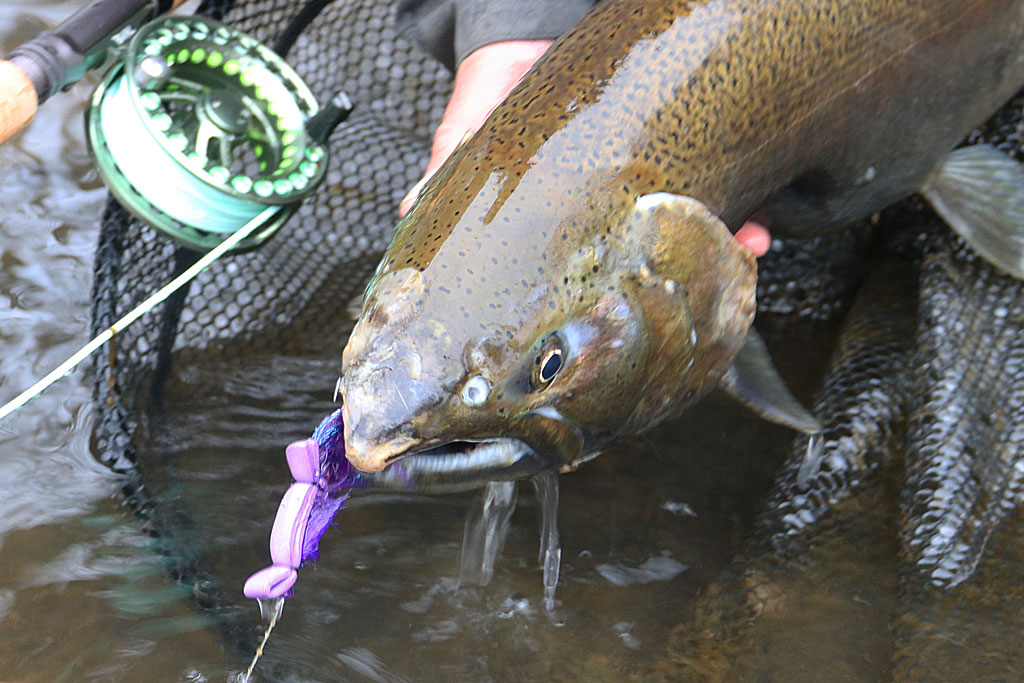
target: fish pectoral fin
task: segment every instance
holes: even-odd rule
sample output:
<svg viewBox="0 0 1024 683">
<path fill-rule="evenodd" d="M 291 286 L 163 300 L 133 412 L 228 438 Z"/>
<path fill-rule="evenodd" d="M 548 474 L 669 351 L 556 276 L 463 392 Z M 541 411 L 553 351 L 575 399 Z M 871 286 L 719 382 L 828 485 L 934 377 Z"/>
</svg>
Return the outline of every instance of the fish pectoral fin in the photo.
<svg viewBox="0 0 1024 683">
<path fill-rule="evenodd" d="M 807 434 L 819 434 L 823 428 L 814 416 L 792 395 L 775 369 L 763 340 L 752 327 L 748 332 L 744 343 L 731 366 L 721 378 L 721 386 L 728 394 L 764 419 Z"/>
<path fill-rule="evenodd" d="M 989 145 L 982 144 L 957 149 L 932 173 L 921 192 L 938 214 L 984 258 L 993 265 L 1019 279 L 1024 279 L 1024 171 L 1019 163 Z"/>
</svg>

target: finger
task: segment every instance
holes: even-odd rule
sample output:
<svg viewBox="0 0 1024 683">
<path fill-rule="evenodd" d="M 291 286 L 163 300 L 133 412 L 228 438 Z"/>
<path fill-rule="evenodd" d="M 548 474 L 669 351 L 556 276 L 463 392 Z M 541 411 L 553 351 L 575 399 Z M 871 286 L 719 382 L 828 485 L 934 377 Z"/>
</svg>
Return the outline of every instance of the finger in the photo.
<svg viewBox="0 0 1024 683">
<path fill-rule="evenodd" d="M 758 222 L 748 221 L 735 233 L 735 238 L 752 252 L 759 258 L 765 255 L 770 247 L 771 241 L 771 237 L 767 228 Z"/>
<path fill-rule="evenodd" d="M 461 126 L 457 123 L 442 123 L 436 131 L 432 147 L 431 156 L 423 177 L 417 181 L 401 201 L 399 207 L 399 217 L 404 216 L 411 208 L 422 189 L 436 171 L 460 144 L 472 135 L 473 129 Z"/>
<path fill-rule="evenodd" d="M 466 56 L 458 67 L 453 92 L 434 137 L 429 161 L 423 177 L 409 191 L 399 205 L 399 216 L 405 216 L 428 180 L 468 135 L 477 130 L 490 113 L 507 95 L 520 79 L 551 44 L 552 40 L 525 40 L 521 41 L 504 41 L 483 46 Z"/>
<path fill-rule="evenodd" d="M 404 217 L 411 208 L 429 177 L 425 175 L 422 179 L 415 183 L 405 196 L 404 196 L 399 205 L 398 212 L 399 217 Z"/>
</svg>

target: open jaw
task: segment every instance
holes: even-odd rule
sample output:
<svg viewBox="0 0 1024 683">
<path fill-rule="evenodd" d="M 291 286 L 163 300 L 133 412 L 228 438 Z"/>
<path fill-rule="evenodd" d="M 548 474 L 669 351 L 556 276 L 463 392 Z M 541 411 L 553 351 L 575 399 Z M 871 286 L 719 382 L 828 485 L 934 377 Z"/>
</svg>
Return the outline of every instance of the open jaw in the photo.
<svg viewBox="0 0 1024 683">
<path fill-rule="evenodd" d="M 523 441 L 514 438 L 502 437 L 477 441 L 454 441 L 422 451 L 402 455 L 392 460 L 382 471 L 363 475 L 373 485 L 389 488 L 427 492 L 443 492 L 467 490 L 477 488 L 491 481 L 524 479 L 557 466 L 554 462 L 540 455 Z"/>
</svg>

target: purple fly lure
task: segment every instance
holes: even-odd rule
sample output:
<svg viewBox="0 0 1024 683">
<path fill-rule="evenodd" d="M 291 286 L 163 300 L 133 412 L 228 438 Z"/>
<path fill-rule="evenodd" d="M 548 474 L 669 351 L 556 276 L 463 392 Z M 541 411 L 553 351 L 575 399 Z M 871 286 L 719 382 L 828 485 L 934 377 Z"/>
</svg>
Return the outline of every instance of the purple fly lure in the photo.
<svg viewBox="0 0 1024 683">
<path fill-rule="evenodd" d="M 288 598 L 297 579 L 297 569 L 308 562 L 319 559 L 318 545 L 321 538 L 348 497 L 352 489 L 360 485 L 360 474 L 352 468 L 344 454 L 342 413 L 339 409 L 324 419 L 308 439 L 290 444 L 286 449 L 286 459 L 295 481 L 282 497 L 271 534 L 270 547 L 273 564 L 253 574 L 245 583 L 244 594 L 250 598 Z"/>
</svg>

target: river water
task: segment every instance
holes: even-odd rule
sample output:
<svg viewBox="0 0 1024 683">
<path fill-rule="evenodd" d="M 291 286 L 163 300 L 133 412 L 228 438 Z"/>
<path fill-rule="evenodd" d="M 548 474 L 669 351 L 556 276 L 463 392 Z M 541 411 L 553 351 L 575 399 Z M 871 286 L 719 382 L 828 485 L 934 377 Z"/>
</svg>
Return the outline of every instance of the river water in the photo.
<svg viewBox="0 0 1024 683">
<path fill-rule="evenodd" d="M 714 398 L 639 442 L 621 445 L 560 481 L 561 574 L 554 612 L 546 613 L 538 550 L 538 509 L 531 488 L 524 486 L 490 585 L 457 587 L 464 520 L 474 496 L 357 495 L 324 540 L 319 565 L 301 571 L 296 596 L 288 602 L 257 673 L 273 680 L 476 681 L 644 679 L 663 656 L 671 628 L 687 619 L 696 598 L 734 554 L 793 439 L 790 433 L 759 421 L 725 400 Z M 251 653 L 244 648 L 260 630 L 258 608 L 240 594 L 244 577 L 267 563 L 266 542 L 278 500 L 289 482 L 282 449 L 289 440 L 305 437 L 331 406 L 322 396 L 279 379 L 318 375 L 310 360 L 269 353 L 240 364 L 206 369 L 169 385 L 168 420 L 175 438 L 150 473 L 164 505 L 188 515 L 174 541 L 193 552 L 229 603 L 220 613 L 197 608 L 186 584 L 169 575 L 167 555 L 175 553 L 123 504 L 121 480 L 96 463 L 90 448 L 92 413 L 85 369 L 80 368 L 0 425 L 0 681 L 227 681 L 244 671 Z M 106 194 L 83 149 L 82 108 L 91 86 L 83 82 L 45 105 L 28 131 L 0 150 L 0 401 L 7 401 L 87 341 L 92 263 L 100 214 Z M 0 47 L 4 52 L 71 13 L 75 3 L 0 1 Z M 776 350 L 802 372 L 795 380 L 804 397 L 813 386 L 825 344 Z M 863 665 L 840 677 L 846 680 L 880 680 L 888 668 L 888 649 L 864 644 Z M 760 680 L 787 680 L 785 663 L 819 651 L 827 642 L 796 642 L 761 672 Z M 806 680 L 823 680 L 828 663 L 802 672 Z"/>
</svg>

